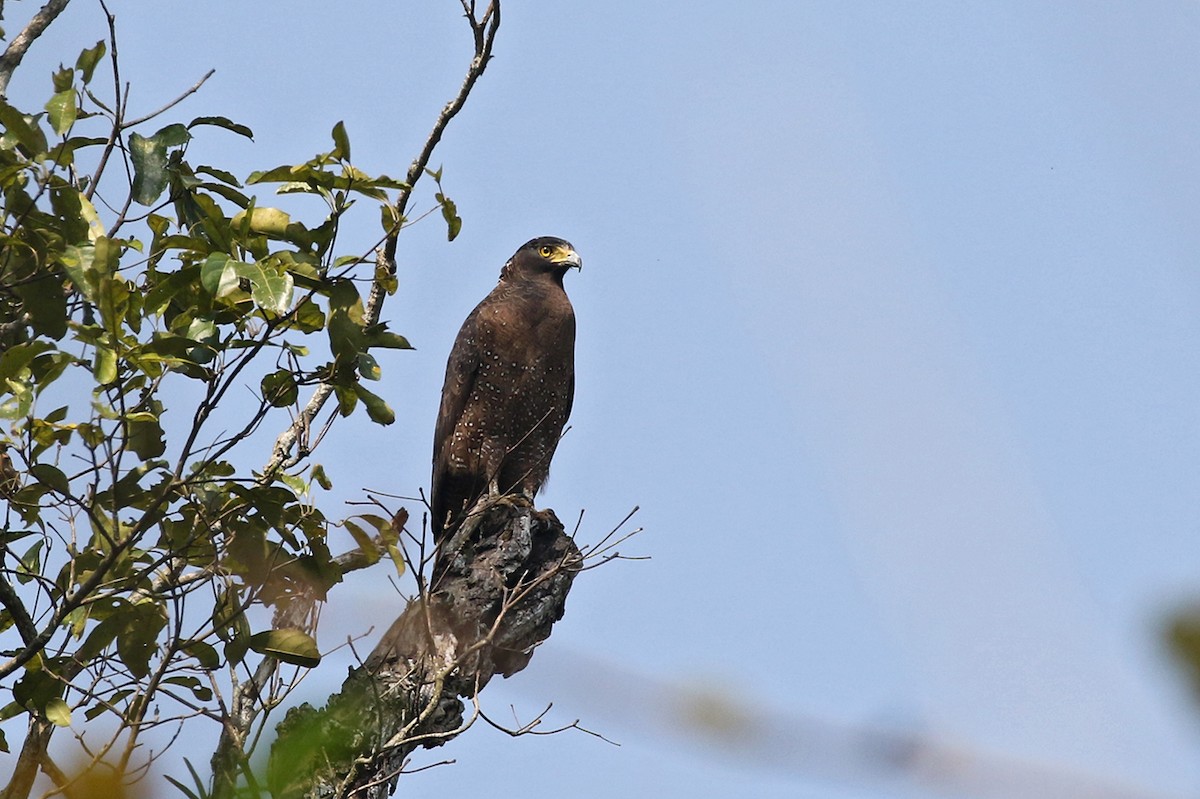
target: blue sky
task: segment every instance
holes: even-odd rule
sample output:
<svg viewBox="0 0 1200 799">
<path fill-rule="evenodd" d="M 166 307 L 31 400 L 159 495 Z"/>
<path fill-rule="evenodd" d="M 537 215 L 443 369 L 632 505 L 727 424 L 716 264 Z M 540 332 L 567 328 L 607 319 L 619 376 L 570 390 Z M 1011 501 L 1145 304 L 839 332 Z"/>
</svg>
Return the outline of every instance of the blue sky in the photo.
<svg viewBox="0 0 1200 799">
<path fill-rule="evenodd" d="M 347 499 L 363 486 L 410 495 L 428 482 L 430 440 L 446 355 L 461 319 L 490 288 L 503 261 L 525 239 L 549 233 L 572 240 L 585 262 L 567 284 L 579 317 L 577 405 L 543 501 L 567 520 L 586 508 L 582 538 L 598 539 L 636 504 L 643 532 L 627 549 L 653 558 L 588 572 L 573 589 L 566 616 L 527 671 L 484 692 L 488 715 L 531 717 L 552 701 L 551 720 L 581 722 L 622 744 L 618 749 L 581 733 L 513 740 L 480 726 L 425 759 L 459 762 L 408 777 L 402 790 L 418 796 L 479 791 L 528 796 L 606 796 L 935 797 L 940 778 L 882 780 L 820 761 L 796 734 L 760 758 L 727 741 L 714 747 L 668 708 L 689 690 L 747 711 L 768 730 L 805 730 L 807 721 L 896 726 L 964 750 L 1072 771 L 1167 798 L 1200 789 L 1199 716 L 1159 644 L 1163 615 L 1200 593 L 1198 439 L 1200 120 L 1200 12 L 1195 4 L 817 3 L 511 3 L 506 7 L 493 62 L 435 159 L 466 223 L 453 244 L 435 218 L 414 227 L 400 240 L 401 289 L 384 313 L 419 349 L 385 360 L 383 391 L 399 414 L 392 428 L 342 424 L 319 452 Z M 113 3 L 135 111 L 156 108 L 214 66 L 218 72 L 178 115 L 224 114 L 254 128 L 254 144 L 213 133 L 189 154 L 245 173 L 327 150 L 331 125 L 344 119 L 362 168 L 402 175 L 442 103 L 458 85 L 470 46 L 464 25 L 451 2 L 254 4 Z M 31 52 L 9 91 L 15 102 L 47 94 L 49 68 L 102 36 L 101 12 L 79 0 Z M 379 570 L 333 595 L 321 634 L 325 647 L 391 621 L 399 601 Z M 303 686 L 317 700 L 340 681 L 347 658 L 337 652 Z M 369 212 L 355 234 L 367 247 L 377 224 Z M 8 28 L 30 9 L 9 6 Z"/>
</svg>

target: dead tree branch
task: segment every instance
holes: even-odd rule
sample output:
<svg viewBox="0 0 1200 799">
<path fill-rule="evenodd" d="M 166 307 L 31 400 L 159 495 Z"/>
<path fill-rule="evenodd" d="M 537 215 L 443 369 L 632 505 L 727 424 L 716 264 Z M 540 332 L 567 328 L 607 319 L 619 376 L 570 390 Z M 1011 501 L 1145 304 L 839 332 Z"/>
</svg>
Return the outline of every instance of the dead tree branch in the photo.
<svg viewBox="0 0 1200 799">
<path fill-rule="evenodd" d="M 552 511 L 535 511 L 523 497 L 505 497 L 470 519 L 459 554 L 448 559 L 446 569 L 433 593 L 414 599 L 360 668 L 353 669 L 340 691 L 319 711 L 306 704 L 291 710 L 279 727 L 279 736 L 270 753 L 269 784 L 276 799 L 335 797 L 342 799 L 381 799 L 391 794 L 408 757 L 417 747 L 438 747 L 469 727 L 473 717 L 466 714 L 463 699 L 471 699 L 497 674 L 510 676 L 528 665 L 533 649 L 550 635 L 553 624 L 563 616 L 567 593 L 582 564 L 582 555 Z"/>
</svg>

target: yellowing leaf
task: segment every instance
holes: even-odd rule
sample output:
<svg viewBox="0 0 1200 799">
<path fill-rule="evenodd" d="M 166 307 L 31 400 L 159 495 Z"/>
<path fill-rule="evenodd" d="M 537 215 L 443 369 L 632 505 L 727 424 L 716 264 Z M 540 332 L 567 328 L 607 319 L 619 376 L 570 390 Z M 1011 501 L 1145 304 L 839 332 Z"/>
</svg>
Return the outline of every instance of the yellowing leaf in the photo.
<svg viewBox="0 0 1200 799">
<path fill-rule="evenodd" d="M 116 381 L 117 374 L 116 353 L 110 348 L 98 345 L 96 349 L 93 372 L 96 382 L 101 385 L 106 385 Z"/>
<path fill-rule="evenodd" d="M 53 698 L 48 701 L 45 710 L 46 718 L 57 726 L 64 727 L 70 726 L 71 722 L 71 712 L 69 707 L 63 699 L 59 698 Z"/>
<path fill-rule="evenodd" d="M 389 555 L 396 569 L 398 576 L 403 576 L 406 568 L 405 560 L 401 551 L 396 544 L 389 542 L 385 545 Z"/>
<path fill-rule="evenodd" d="M 248 221 L 249 229 L 254 232 L 276 237 L 282 237 L 286 233 L 288 226 L 291 222 L 290 217 L 286 212 L 275 208 L 262 208 L 256 207 L 238 213 L 232 218 L 231 223 L 235 228 L 239 228 Z"/>
<path fill-rule="evenodd" d="M 105 229 L 93 204 L 83 193 L 79 193 L 80 209 L 80 213 L 83 219 L 87 222 L 89 231 L 88 235 L 90 241 L 94 242 L 100 237 L 105 236 Z"/>
<path fill-rule="evenodd" d="M 264 631 L 250 636 L 249 645 L 252 650 L 270 656 L 287 663 L 308 668 L 312 668 L 318 665 L 321 658 L 315 642 L 307 633 L 296 628 L 284 628 L 284 629 Z"/>
<path fill-rule="evenodd" d="M 380 559 L 381 553 L 369 534 L 365 530 L 355 523 L 349 520 L 345 520 L 341 523 L 354 539 L 359 548 L 363 553 L 369 564 L 373 565 Z"/>
</svg>

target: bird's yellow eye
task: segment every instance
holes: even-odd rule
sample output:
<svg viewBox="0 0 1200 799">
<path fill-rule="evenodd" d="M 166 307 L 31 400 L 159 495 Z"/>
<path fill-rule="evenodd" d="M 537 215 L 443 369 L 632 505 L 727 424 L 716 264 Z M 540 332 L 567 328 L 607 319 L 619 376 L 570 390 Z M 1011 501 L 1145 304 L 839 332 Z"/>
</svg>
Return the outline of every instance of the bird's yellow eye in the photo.
<svg viewBox="0 0 1200 799">
<path fill-rule="evenodd" d="M 548 257 L 552 255 L 555 249 L 548 245 L 544 245 L 539 248 L 539 252 L 542 257 Z"/>
</svg>

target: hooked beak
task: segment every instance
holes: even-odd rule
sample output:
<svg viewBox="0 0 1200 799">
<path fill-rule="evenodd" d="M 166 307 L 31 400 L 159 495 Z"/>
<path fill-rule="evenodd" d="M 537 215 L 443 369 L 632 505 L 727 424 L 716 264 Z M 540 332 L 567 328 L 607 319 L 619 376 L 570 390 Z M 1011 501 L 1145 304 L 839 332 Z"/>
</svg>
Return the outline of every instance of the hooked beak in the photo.
<svg viewBox="0 0 1200 799">
<path fill-rule="evenodd" d="M 572 249 L 560 250 L 555 259 L 555 263 L 566 264 L 568 268 L 573 267 L 580 270 L 582 269 L 582 258 Z"/>
</svg>

